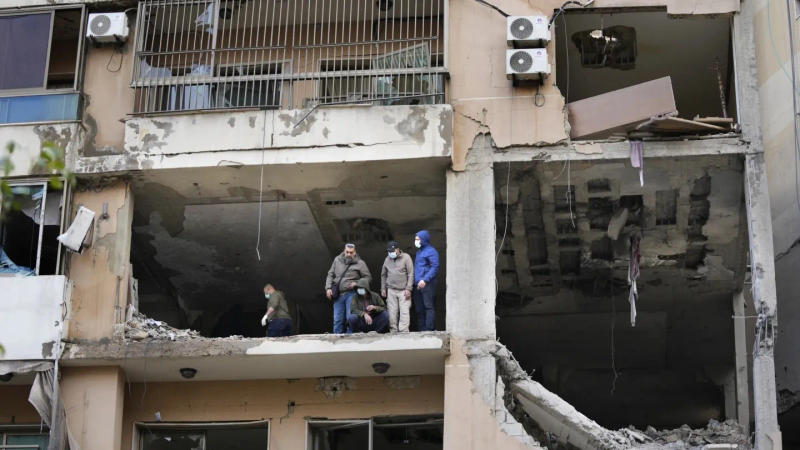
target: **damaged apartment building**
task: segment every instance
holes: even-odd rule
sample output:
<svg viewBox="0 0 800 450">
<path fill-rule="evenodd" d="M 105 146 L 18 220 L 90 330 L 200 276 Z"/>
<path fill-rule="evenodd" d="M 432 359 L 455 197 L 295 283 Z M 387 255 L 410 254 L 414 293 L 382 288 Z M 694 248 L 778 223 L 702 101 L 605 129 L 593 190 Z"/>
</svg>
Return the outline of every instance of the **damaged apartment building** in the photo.
<svg viewBox="0 0 800 450">
<path fill-rule="evenodd" d="M 800 363 L 794 297 L 800 202 L 796 202 L 794 50 L 800 3 L 769 0 L 0 0 L 0 141 L 8 201 L 0 225 L 0 449 L 140 450 L 573 449 L 800 449 Z M 324 290 L 327 269 L 346 243 L 353 243 L 372 273 L 375 292 L 390 239 L 413 257 L 415 232 L 427 229 L 442 261 L 435 294 L 436 331 L 419 332 L 413 309 L 410 333 L 332 334 L 332 306 Z M 289 298 L 294 336 L 265 338 L 263 284 L 272 283 Z M 62 150 L 63 168 L 39 162 L 42 147 Z"/>
</svg>

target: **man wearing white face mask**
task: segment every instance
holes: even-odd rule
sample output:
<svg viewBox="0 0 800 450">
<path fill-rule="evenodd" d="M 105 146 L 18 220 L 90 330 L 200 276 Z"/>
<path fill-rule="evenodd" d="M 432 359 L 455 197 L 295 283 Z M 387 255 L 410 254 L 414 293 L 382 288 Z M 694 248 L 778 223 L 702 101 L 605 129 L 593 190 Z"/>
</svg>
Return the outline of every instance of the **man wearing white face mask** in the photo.
<svg viewBox="0 0 800 450">
<path fill-rule="evenodd" d="M 267 307 L 267 312 L 262 318 L 261 322 L 262 326 L 267 326 L 267 337 L 281 337 L 291 335 L 292 327 L 292 322 L 287 301 L 283 292 L 276 290 L 272 285 L 268 283 L 263 288 L 265 298 L 268 302 Z"/>
<path fill-rule="evenodd" d="M 413 288 L 414 274 L 413 263 L 410 256 L 399 249 L 399 244 L 395 241 L 390 241 L 387 246 L 387 256 L 382 267 L 381 282 L 381 295 L 386 298 L 389 318 L 390 332 L 408 332 L 410 320 L 411 293 Z"/>
<path fill-rule="evenodd" d="M 353 332 L 373 332 L 383 333 L 388 329 L 389 318 L 386 309 L 386 305 L 382 298 L 376 293 L 369 290 L 369 282 L 365 279 L 360 279 L 356 284 L 356 292 L 351 301 L 350 308 L 350 314 L 348 319 L 349 325 Z"/>
</svg>

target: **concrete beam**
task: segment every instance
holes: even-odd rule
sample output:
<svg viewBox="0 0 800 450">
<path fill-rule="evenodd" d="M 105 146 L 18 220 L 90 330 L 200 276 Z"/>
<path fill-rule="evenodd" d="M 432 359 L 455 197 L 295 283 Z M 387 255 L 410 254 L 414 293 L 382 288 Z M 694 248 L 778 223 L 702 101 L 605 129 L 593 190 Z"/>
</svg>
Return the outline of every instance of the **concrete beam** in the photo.
<svg viewBox="0 0 800 450">
<path fill-rule="evenodd" d="M 580 161 L 626 159 L 630 157 L 630 141 L 607 142 L 579 141 L 566 145 L 542 147 L 528 147 L 518 146 L 495 150 L 494 155 L 494 162 L 563 161 L 567 160 Z M 644 158 L 666 158 L 696 156 L 739 154 L 747 153 L 749 147 L 741 139 L 727 135 L 727 137 L 685 140 L 645 141 L 644 146 Z"/>
</svg>

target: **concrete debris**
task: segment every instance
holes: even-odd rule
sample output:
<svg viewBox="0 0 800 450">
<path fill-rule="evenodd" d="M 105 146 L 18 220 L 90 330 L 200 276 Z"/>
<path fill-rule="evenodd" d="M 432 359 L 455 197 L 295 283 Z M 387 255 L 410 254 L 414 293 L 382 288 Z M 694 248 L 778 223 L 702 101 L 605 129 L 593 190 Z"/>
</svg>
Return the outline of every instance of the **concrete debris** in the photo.
<svg viewBox="0 0 800 450">
<path fill-rule="evenodd" d="M 193 339 L 203 338 L 197 331 L 189 329 L 176 329 L 168 325 L 164 322 L 149 318 L 138 312 L 134 312 L 130 320 L 125 323 L 125 338 L 138 341 L 148 339 L 159 340 L 182 341 Z"/>
<path fill-rule="evenodd" d="M 734 419 L 721 422 L 711 419 L 705 429 L 693 429 L 687 425 L 671 430 L 657 430 L 649 426 L 643 433 L 647 439 L 646 445 L 640 446 L 641 449 L 657 448 L 664 449 L 679 449 L 683 450 L 696 449 L 716 449 L 727 448 L 743 450 L 752 448 L 749 437 L 743 431 L 740 425 Z M 633 432 L 641 435 L 642 432 L 630 427 L 619 432 Z"/>
<path fill-rule="evenodd" d="M 532 379 L 520 366 L 508 349 L 498 342 L 492 353 L 497 361 L 497 373 L 507 387 L 504 399 L 507 409 L 533 438 L 550 450 L 583 449 L 603 449 L 612 450 L 633 449 L 648 450 L 663 449 L 686 450 L 706 450 L 727 448 L 742 450 L 752 449 L 749 438 L 735 420 L 721 422 L 711 420 L 706 428 L 697 430 L 685 425 L 678 429 L 658 431 L 649 426 L 644 432 L 631 427 L 614 431 L 605 428 L 578 411 L 571 405 Z"/>
</svg>

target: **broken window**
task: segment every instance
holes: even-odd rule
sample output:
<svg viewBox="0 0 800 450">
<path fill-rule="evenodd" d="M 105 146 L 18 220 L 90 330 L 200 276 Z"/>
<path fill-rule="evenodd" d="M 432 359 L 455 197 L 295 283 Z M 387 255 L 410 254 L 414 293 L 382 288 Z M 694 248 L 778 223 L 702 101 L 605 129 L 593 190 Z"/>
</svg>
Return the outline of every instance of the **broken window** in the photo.
<svg viewBox="0 0 800 450">
<path fill-rule="evenodd" d="M 381 104 L 414 104 L 443 102 L 444 90 L 444 1 L 420 2 L 401 0 L 386 3 L 382 12 L 373 0 L 359 0 L 343 10 L 304 0 L 289 8 L 282 3 L 263 0 L 232 2 L 224 0 L 203 0 L 195 2 L 144 0 L 139 5 L 137 30 L 142 30 L 136 41 L 133 86 L 137 91 L 135 113 L 207 109 L 283 107 L 296 108 L 335 103 L 374 102 Z"/>
<path fill-rule="evenodd" d="M 443 421 L 441 416 L 392 416 L 361 420 L 308 420 L 307 425 L 308 433 L 306 450 L 335 450 L 339 449 L 358 450 L 390 450 L 410 448 L 417 450 L 435 450 L 443 448 Z"/>
<path fill-rule="evenodd" d="M 56 274 L 60 248 L 57 239 L 60 230 L 61 220 L 62 198 L 61 191 L 49 188 L 46 181 L 41 182 L 17 183 L 11 185 L 11 190 L 14 195 L 18 208 L 4 212 L 5 217 L 0 223 L 0 274 L 35 275 L 49 275 Z"/>
<path fill-rule="evenodd" d="M 78 72 L 80 67 L 84 9 L 71 7 L 58 9 L 39 9 L 22 12 L 16 11 L 12 14 L 0 14 L 0 40 L 3 44 L 0 54 L 0 123 L 11 123 L 64 120 L 76 120 L 78 116 L 79 97 L 78 92 L 79 81 Z"/>
<path fill-rule="evenodd" d="M 182 423 L 178 424 L 160 423 L 137 423 L 136 427 L 138 432 L 139 450 L 259 450 L 267 448 L 269 441 L 269 421 L 256 421 L 254 422 L 199 423 Z"/>
<path fill-rule="evenodd" d="M 639 138 L 670 135 L 725 134 L 735 132 L 736 107 L 730 18 L 726 17 L 710 17 L 672 18 L 662 10 L 651 10 L 617 8 L 607 11 L 568 10 L 554 21 L 557 83 L 568 104 L 571 138 L 576 139 L 603 139 L 617 136 Z"/>
<path fill-rule="evenodd" d="M 35 426 L 17 426 L 15 430 L 4 431 L 0 427 L 0 449 L 5 450 L 47 450 L 49 441 L 49 434 L 45 431 L 40 433 L 41 427 L 37 425 Z"/>
</svg>

